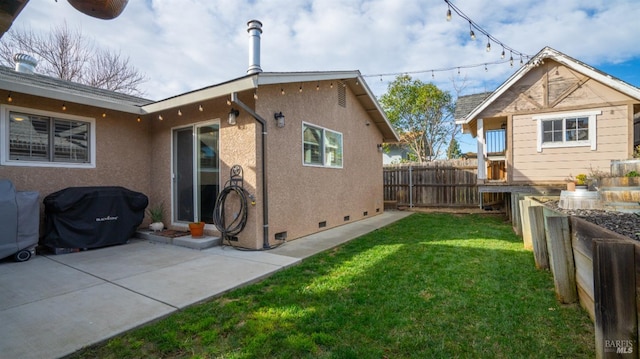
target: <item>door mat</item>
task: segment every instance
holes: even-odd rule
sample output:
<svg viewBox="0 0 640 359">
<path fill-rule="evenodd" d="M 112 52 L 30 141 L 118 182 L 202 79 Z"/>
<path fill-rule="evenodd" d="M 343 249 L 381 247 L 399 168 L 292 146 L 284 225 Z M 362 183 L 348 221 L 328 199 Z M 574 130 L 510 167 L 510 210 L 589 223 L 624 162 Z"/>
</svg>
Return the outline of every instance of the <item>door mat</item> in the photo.
<svg viewBox="0 0 640 359">
<path fill-rule="evenodd" d="M 191 235 L 189 231 L 182 231 L 166 229 L 164 230 L 155 232 L 151 232 L 151 234 L 159 236 L 161 236 L 169 238 L 173 238 Z"/>
</svg>

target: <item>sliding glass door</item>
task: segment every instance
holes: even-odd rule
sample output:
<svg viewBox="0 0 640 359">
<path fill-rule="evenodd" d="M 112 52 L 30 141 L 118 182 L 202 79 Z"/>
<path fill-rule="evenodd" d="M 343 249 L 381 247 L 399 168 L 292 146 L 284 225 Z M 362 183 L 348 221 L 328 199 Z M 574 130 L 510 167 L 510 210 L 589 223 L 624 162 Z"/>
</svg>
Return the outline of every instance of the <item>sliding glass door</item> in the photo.
<svg viewBox="0 0 640 359">
<path fill-rule="evenodd" d="M 173 208 L 175 222 L 185 222 L 202 221 L 206 223 L 213 223 L 212 219 L 214 206 L 219 190 L 219 123 L 206 123 L 173 130 L 173 192 L 174 203 Z"/>
</svg>

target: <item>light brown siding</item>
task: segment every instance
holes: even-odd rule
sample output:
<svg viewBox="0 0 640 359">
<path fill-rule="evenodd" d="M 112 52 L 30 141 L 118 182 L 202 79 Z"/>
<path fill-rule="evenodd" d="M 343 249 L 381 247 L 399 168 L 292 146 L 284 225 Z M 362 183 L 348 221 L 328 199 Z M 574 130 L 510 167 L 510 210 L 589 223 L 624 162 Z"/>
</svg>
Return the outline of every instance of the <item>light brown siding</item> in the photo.
<svg viewBox="0 0 640 359">
<path fill-rule="evenodd" d="M 530 69 L 523 77 L 484 110 L 476 117 L 486 119 L 513 116 L 509 127 L 512 132 L 511 151 L 513 160 L 511 168 L 511 181 L 516 182 L 539 183 L 560 182 L 579 173 L 589 173 L 594 170 L 608 171 L 610 160 L 627 158 L 630 153 L 629 137 L 633 136 L 630 132 L 629 119 L 633 116 L 628 113 L 633 99 L 605 85 L 587 77 L 552 60 L 546 60 L 543 65 Z M 588 147 L 543 148 L 542 152 L 537 152 L 537 121 L 533 119 L 535 115 L 579 111 L 602 111 L 597 117 L 597 146 L 595 151 Z M 489 126 L 492 121 L 486 121 Z"/>
</svg>

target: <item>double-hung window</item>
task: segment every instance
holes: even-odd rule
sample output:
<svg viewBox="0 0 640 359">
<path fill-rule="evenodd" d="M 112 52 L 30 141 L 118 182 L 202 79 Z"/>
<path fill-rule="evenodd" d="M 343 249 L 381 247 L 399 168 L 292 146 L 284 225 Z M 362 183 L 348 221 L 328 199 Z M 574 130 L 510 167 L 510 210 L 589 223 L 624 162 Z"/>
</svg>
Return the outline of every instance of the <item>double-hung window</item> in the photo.
<svg viewBox="0 0 640 359">
<path fill-rule="evenodd" d="M 596 116 L 602 113 L 600 111 L 582 112 L 534 116 L 534 120 L 538 122 L 538 130 L 537 149 L 541 153 L 543 148 L 573 147 L 585 146 L 589 146 L 592 150 L 596 150 Z"/>
<path fill-rule="evenodd" d="M 343 168 L 343 146 L 341 133 L 304 123 L 303 124 L 303 165 L 339 168 Z"/>
<path fill-rule="evenodd" d="M 55 114 L 34 110 L 7 106 L 3 108 L 0 130 L 2 135 L 0 139 L 1 147 L 1 161 L 3 165 L 26 166 L 67 167 L 95 167 L 95 153 L 94 149 L 95 139 L 94 129 L 95 123 L 94 119 Z"/>
</svg>

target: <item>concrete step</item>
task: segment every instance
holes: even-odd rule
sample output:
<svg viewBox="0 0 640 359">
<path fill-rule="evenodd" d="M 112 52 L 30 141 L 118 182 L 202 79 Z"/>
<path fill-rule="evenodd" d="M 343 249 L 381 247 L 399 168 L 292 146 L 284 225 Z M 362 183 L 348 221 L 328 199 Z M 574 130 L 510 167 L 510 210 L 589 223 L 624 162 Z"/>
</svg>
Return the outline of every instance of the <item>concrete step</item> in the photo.
<svg viewBox="0 0 640 359">
<path fill-rule="evenodd" d="M 136 237 L 154 242 L 175 245 L 200 250 L 220 245 L 222 242 L 221 238 L 216 236 L 204 236 L 195 238 L 189 235 L 174 237 L 169 237 L 156 234 L 152 231 L 148 230 L 140 230 L 136 232 Z"/>
</svg>

